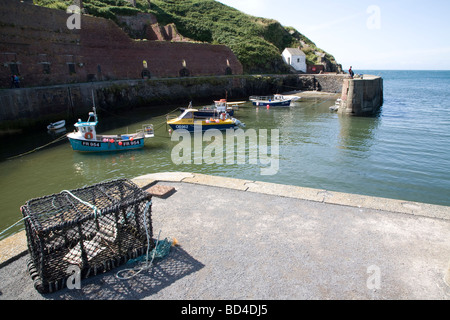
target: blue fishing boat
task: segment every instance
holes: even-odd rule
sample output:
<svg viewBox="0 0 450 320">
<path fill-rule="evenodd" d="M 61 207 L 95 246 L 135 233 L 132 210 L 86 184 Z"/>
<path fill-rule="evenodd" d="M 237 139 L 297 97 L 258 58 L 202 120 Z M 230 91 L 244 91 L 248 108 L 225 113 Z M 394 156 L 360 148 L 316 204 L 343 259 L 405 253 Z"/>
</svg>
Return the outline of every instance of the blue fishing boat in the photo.
<svg viewBox="0 0 450 320">
<path fill-rule="evenodd" d="M 96 128 L 98 121 L 97 115 L 94 107 L 92 112 L 89 113 L 89 117 L 87 121 L 81 121 L 80 119 L 74 124 L 75 128 L 74 132 L 67 135 L 68 138 L 74 151 L 91 152 L 121 151 L 139 149 L 144 147 L 145 139 L 154 137 L 153 125 L 144 125 L 142 130 L 138 130 L 136 133 L 115 135 L 97 135 Z"/>
<path fill-rule="evenodd" d="M 255 106 L 290 106 L 292 99 L 293 98 L 286 98 L 280 95 L 274 95 L 272 96 L 252 96 L 249 98 Z"/>
</svg>

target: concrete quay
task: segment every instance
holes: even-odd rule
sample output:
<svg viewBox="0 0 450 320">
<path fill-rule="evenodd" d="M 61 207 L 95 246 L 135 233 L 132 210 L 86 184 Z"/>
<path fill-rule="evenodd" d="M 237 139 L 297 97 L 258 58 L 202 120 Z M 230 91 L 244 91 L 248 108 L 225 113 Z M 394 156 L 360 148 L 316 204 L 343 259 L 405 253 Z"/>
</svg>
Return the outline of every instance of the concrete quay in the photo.
<svg viewBox="0 0 450 320">
<path fill-rule="evenodd" d="M 181 172 L 151 173 L 134 178 L 134 182 L 144 189 L 157 185 L 174 187 L 176 191 L 166 197 L 153 196 L 152 217 L 154 238 L 176 238 L 180 245 L 172 247 L 169 255 L 155 264 L 150 270 L 145 270 L 132 279 L 122 280 L 115 277 L 116 273 L 131 266 L 125 265 L 100 275 L 81 281 L 81 289 L 65 289 L 49 294 L 42 295 L 35 290 L 26 267 L 27 252 L 25 234 L 19 233 L 0 242 L 0 300 L 269 300 L 417 300 L 450 300 L 450 207 L 419 203 L 247 180 Z"/>
</svg>

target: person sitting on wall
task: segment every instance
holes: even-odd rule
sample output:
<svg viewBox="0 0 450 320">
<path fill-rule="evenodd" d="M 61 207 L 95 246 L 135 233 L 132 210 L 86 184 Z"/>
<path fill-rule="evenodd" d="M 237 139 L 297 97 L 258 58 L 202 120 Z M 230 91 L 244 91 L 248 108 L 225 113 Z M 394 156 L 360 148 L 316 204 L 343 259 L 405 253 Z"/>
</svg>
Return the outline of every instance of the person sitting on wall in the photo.
<svg viewBox="0 0 450 320">
<path fill-rule="evenodd" d="M 150 71 L 149 70 L 145 68 L 145 69 L 142 70 L 141 75 L 142 79 L 150 79 L 151 77 Z"/>
<path fill-rule="evenodd" d="M 354 73 L 352 69 L 352 66 L 350 66 L 349 71 L 350 78 L 353 79 L 354 75 Z"/>
<path fill-rule="evenodd" d="M 15 75 L 14 76 L 14 85 L 16 88 L 20 88 L 20 81 L 19 76 Z"/>
</svg>

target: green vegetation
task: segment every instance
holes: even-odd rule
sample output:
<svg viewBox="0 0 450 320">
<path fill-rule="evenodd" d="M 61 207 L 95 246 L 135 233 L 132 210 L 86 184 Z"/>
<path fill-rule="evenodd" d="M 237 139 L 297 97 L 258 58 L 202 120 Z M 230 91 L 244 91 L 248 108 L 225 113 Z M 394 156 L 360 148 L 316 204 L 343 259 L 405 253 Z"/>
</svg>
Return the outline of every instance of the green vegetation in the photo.
<svg viewBox="0 0 450 320">
<path fill-rule="evenodd" d="M 300 47 L 305 52 L 308 64 L 318 64 L 322 58 L 335 68 L 337 64 L 333 57 L 319 48 L 311 41 L 292 27 L 285 27 L 275 20 L 256 17 L 245 14 L 235 9 L 212 0 L 136 0 L 136 7 L 134 7 L 126 0 L 83 0 L 83 5 L 88 14 L 98 16 L 116 21 L 116 15 L 133 15 L 139 12 L 151 13 L 155 15 L 159 23 L 165 25 L 174 23 L 182 36 L 197 41 L 227 45 L 235 54 L 243 66 L 246 73 L 285 73 L 289 71 L 287 66 L 281 58 L 281 52 L 287 47 Z M 34 0 L 35 4 L 58 9 L 64 9 L 73 2 L 69 0 Z"/>
<path fill-rule="evenodd" d="M 73 4 L 73 1 L 69 0 L 33 0 L 33 3 L 38 5 L 54 9 L 60 9 L 65 10 L 69 5 Z"/>
<path fill-rule="evenodd" d="M 145 8 L 139 9 L 141 8 L 133 7 L 128 1 L 124 0 L 83 0 L 83 6 L 88 14 L 116 21 L 116 15 L 134 15 L 140 12 L 146 12 Z M 64 10 L 70 5 L 74 4 L 74 0 L 33 0 L 34 3 L 38 5 L 56 9 L 60 9 Z"/>
</svg>

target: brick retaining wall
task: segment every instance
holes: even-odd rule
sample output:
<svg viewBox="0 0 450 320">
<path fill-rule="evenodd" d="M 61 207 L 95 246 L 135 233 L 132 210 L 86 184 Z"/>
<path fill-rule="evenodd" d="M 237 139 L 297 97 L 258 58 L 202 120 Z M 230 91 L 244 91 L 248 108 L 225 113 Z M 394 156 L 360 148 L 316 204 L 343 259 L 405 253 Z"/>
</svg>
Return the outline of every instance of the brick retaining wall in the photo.
<svg viewBox="0 0 450 320">
<path fill-rule="evenodd" d="M 84 15 L 81 16 L 81 30 L 69 30 L 65 24 L 70 15 L 61 10 L 55 10 L 13 0 L 1 0 L 0 5 L 0 87 L 9 88 L 11 73 L 17 70 L 22 78 L 22 85 L 26 87 L 92 81 L 140 78 L 144 68 L 143 63 L 145 59 L 151 77 L 178 77 L 184 60 L 190 76 L 224 75 L 229 64 L 233 74 L 243 74 L 242 66 L 230 49 L 223 45 L 213 45 L 204 43 L 133 40 L 111 20 Z"/>
</svg>

